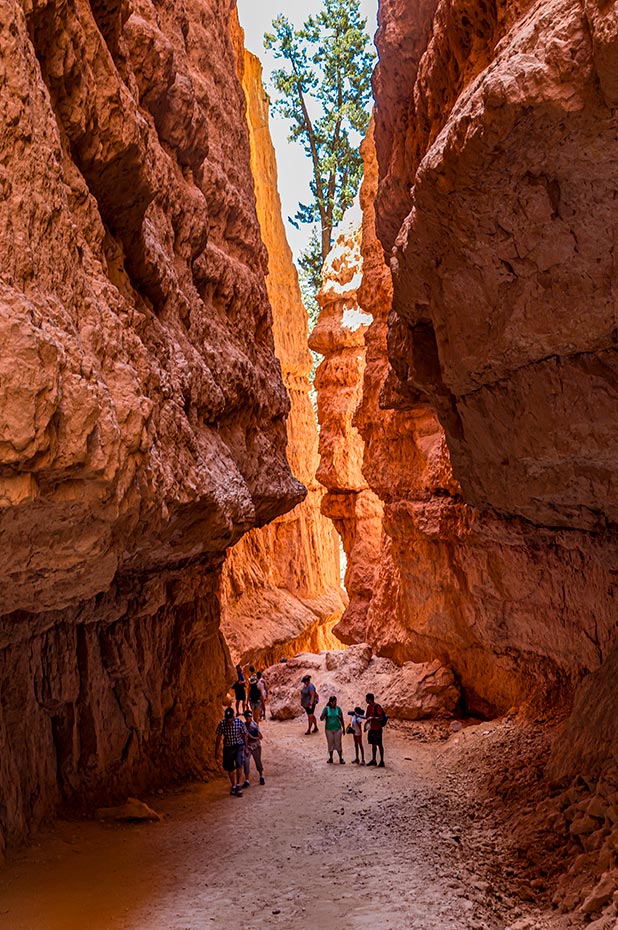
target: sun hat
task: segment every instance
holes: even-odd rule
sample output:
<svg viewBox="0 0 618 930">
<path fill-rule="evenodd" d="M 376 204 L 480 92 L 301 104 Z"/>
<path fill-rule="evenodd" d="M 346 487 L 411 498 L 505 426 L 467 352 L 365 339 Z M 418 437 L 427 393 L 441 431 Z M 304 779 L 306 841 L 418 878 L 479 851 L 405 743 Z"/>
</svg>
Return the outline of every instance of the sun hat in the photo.
<svg viewBox="0 0 618 930">
<path fill-rule="evenodd" d="M 311 676 L 309 675 L 304 675 L 301 680 L 304 682 L 310 681 L 311 680 Z"/>
</svg>

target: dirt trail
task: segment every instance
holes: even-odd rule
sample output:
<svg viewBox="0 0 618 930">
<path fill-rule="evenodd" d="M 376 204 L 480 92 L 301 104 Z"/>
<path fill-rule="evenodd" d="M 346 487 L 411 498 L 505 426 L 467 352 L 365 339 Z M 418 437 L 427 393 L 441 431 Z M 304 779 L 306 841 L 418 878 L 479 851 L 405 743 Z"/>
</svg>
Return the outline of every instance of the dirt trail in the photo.
<svg viewBox="0 0 618 930">
<path fill-rule="evenodd" d="M 495 838 L 461 775 L 452 774 L 450 744 L 417 742 L 402 728 L 390 726 L 385 734 L 386 769 L 352 766 L 352 737 L 346 737 L 347 766 L 327 765 L 323 733 L 305 738 L 302 721 L 266 722 L 264 751 L 267 785 L 248 788 L 241 799 L 229 797 L 224 781 L 186 787 L 150 801 L 165 817 L 160 824 L 129 825 L 63 822 L 0 874 L 0 929 L 7 930 L 288 930 L 292 928 L 374 930 L 492 930 L 554 927 L 536 909 L 513 900 L 495 881 L 499 872 Z"/>
</svg>

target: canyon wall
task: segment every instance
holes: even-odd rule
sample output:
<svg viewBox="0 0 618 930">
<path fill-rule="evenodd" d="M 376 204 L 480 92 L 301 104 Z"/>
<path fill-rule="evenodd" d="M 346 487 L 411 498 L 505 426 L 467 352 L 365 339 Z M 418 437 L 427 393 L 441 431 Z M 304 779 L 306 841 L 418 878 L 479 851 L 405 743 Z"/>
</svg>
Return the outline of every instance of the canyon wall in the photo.
<svg viewBox="0 0 618 930">
<path fill-rule="evenodd" d="M 366 440 L 364 472 L 383 501 L 394 572 L 386 573 L 398 610 L 383 606 L 392 629 L 369 623 L 362 636 L 386 652 L 420 662 L 439 654 L 456 668 L 471 706 L 487 712 L 525 701 L 563 701 L 586 675 L 587 700 L 578 704 L 577 731 L 585 732 L 592 705 L 591 681 L 603 682 L 604 706 L 610 706 L 608 661 L 616 640 L 616 470 L 618 430 L 616 275 L 613 253 L 616 219 L 618 24 L 613 4 L 567 0 L 497 4 L 464 0 L 383 0 L 379 16 L 375 127 L 379 174 L 376 199 L 377 233 L 393 270 L 393 294 L 386 335 L 388 287 L 374 252 L 370 270 L 382 308 L 368 334 L 368 358 L 372 343 L 386 345 L 392 370 L 387 374 L 383 359 L 367 365 L 364 406 L 356 417 Z M 589 736 L 586 751 L 589 765 L 612 750 Z M 389 448 L 372 432 L 381 417 Z M 392 452 L 396 434 L 403 436 L 398 452 Z M 577 764 L 573 753 L 561 767 Z M 444 429 L 452 473 L 440 426 Z"/>
<path fill-rule="evenodd" d="M 259 58 L 240 49 L 241 75 L 246 96 L 251 155 L 258 219 L 268 255 L 267 291 L 272 308 L 274 344 L 291 405 L 287 423 L 288 442 L 287 453 L 292 472 L 307 487 L 307 498 L 291 511 L 262 528 L 251 531 L 229 551 L 222 577 L 222 629 L 235 661 L 269 664 L 297 652 L 342 646 L 330 630 L 340 618 L 344 605 L 340 576 L 338 540 L 331 521 L 320 513 L 324 490 L 315 477 L 318 464 L 318 432 L 309 392 L 312 360 L 307 344 L 308 320 L 282 218 L 275 154 L 269 131 L 269 100 L 263 88 Z"/>
<path fill-rule="evenodd" d="M 236 75 L 234 46 L 239 40 L 231 1 L 91 4 L 85 0 L 62 5 L 36 2 L 5 4 L 2 14 L 2 167 L 0 171 L 0 323 L 3 346 L 0 387 L 0 555 L 3 567 L 0 601 L 0 851 L 60 803 L 115 793 L 208 768 L 217 697 L 225 688 L 229 656 L 219 631 L 218 577 L 225 552 L 243 533 L 289 510 L 306 495 L 285 459 L 288 400 L 274 348 L 265 277 L 267 261 L 256 214 L 243 90 Z"/>
<path fill-rule="evenodd" d="M 334 245 L 322 269 L 323 286 L 317 296 L 321 311 L 309 340 L 310 347 L 324 357 L 316 372 L 315 382 L 318 398 L 318 417 L 320 425 L 318 481 L 328 490 L 322 502 L 323 513 L 332 520 L 340 536 L 346 557 L 345 585 L 350 601 L 344 615 L 345 622 L 337 625 L 335 632 L 346 642 L 358 642 L 345 633 L 349 625 L 362 630 L 372 594 L 382 531 L 382 504 L 370 488 L 362 472 L 363 456 L 363 440 L 352 421 L 361 397 L 365 357 L 364 337 L 370 318 L 359 305 L 358 296 L 362 273 L 361 244 L 361 229 L 352 222 L 336 232 Z"/>
</svg>

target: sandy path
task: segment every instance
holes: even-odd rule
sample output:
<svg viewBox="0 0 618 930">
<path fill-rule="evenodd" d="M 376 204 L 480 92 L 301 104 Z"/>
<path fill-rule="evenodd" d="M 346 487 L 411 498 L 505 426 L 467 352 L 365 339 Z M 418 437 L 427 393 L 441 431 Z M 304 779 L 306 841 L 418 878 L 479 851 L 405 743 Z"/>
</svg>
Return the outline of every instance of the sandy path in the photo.
<svg viewBox="0 0 618 930">
<path fill-rule="evenodd" d="M 224 781 L 189 787 L 160 797 L 151 803 L 166 817 L 160 824 L 114 825 L 64 822 L 0 874 L 0 930 L 205 930 L 288 930 L 292 928 L 373 930 L 498 930 L 514 922 L 537 929 L 546 926 L 540 915 L 524 909 L 487 881 L 488 869 L 495 875 L 495 855 L 491 836 L 464 785 L 450 776 L 443 744 L 413 742 L 402 729 L 389 726 L 385 734 L 387 768 L 361 768 L 351 764 L 352 739 L 346 736 L 347 766 L 327 765 L 324 735 L 302 736 L 302 721 L 266 724 L 264 752 L 267 785 L 254 785 L 240 798 L 230 798 Z"/>
</svg>

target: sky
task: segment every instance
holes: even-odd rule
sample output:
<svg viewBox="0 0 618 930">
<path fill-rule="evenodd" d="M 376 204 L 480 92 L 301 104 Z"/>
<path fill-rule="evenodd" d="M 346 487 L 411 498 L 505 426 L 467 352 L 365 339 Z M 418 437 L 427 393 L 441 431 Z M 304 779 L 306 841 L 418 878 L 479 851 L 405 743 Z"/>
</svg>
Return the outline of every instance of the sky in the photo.
<svg viewBox="0 0 618 930">
<path fill-rule="evenodd" d="M 298 231 L 287 221 L 287 217 L 295 215 L 299 200 L 306 202 L 310 199 L 309 187 L 310 165 L 301 146 L 287 142 L 288 127 L 281 117 L 275 116 L 271 112 L 270 129 L 277 156 L 280 194 L 288 238 L 295 258 L 306 245 L 310 232 L 310 226 L 304 225 Z M 263 34 L 270 30 L 273 19 L 280 13 L 284 13 L 295 26 L 301 25 L 309 14 L 318 12 L 322 5 L 321 0 L 237 0 L 240 21 L 245 33 L 245 46 L 262 60 L 264 72 L 264 82 L 267 92 L 272 93 L 269 83 L 270 74 L 277 64 L 271 54 L 265 51 L 263 45 Z M 372 38 L 377 27 L 376 20 L 378 0 L 361 0 L 360 9 L 367 22 L 368 33 Z"/>
</svg>

